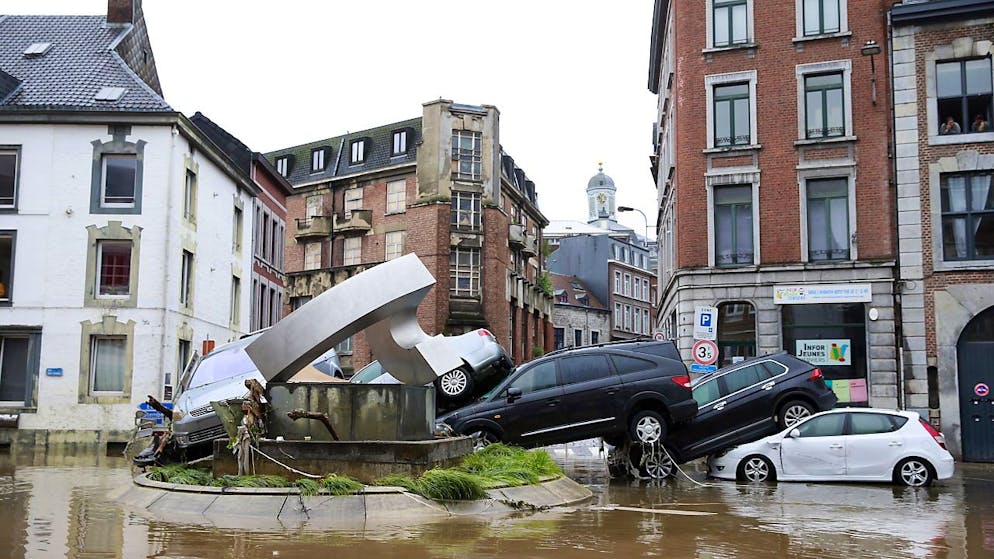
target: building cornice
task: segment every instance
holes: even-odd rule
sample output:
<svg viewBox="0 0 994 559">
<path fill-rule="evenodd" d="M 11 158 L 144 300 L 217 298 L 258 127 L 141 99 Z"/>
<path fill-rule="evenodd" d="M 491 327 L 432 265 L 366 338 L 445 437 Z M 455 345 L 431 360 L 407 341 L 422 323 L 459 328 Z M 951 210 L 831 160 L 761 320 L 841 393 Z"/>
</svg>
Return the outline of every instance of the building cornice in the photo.
<svg viewBox="0 0 994 559">
<path fill-rule="evenodd" d="M 891 16 L 893 24 L 898 25 L 928 24 L 943 20 L 956 19 L 991 18 L 994 13 L 994 0 L 934 0 L 927 2 L 897 4 L 892 7 Z"/>
</svg>

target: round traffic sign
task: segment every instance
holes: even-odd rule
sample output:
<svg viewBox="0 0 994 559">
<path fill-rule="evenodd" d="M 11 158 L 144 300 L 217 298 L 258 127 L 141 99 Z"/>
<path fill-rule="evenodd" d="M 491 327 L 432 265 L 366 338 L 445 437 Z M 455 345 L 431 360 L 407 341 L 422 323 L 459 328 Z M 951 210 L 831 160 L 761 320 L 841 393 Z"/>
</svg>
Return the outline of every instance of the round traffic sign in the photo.
<svg viewBox="0 0 994 559">
<path fill-rule="evenodd" d="M 990 394 L 990 388 L 988 384 L 984 383 L 979 383 L 975 385 L 974 390 L 975 394 L 980 397 L 984 397 Z"/>
<path fill-rule="evenodd" d="M 716 362 L 718 358 L 718 348 L 715 342 L 710 340 L 698 340 L 694 345 L 692 351 L 695 363 L 703 365 L 710 365 Z"/>
<path fill-rule="evenodd" d="M 665 335 L 664 333 L 660 331 L 656 331 L 654 334 L 654 340 L 659 341 L 665 341 L 666 339 Z"/>
</svg>

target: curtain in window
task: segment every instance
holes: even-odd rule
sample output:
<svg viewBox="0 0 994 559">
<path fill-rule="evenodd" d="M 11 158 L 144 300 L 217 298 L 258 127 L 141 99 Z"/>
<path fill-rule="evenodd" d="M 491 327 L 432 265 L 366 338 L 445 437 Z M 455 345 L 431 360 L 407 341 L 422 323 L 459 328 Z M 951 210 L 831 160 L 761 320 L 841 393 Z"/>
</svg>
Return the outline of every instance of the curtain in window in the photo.
<svg viewBox="0 0 994 559">
<path fill-rule="evenodd" d="M 95 338 L 93 346 L 93 382 L 92 391 L 97 392 L 122 392 L 124 383 L 125 355 L 126 340 L 122 338 Z"/>
</svg>

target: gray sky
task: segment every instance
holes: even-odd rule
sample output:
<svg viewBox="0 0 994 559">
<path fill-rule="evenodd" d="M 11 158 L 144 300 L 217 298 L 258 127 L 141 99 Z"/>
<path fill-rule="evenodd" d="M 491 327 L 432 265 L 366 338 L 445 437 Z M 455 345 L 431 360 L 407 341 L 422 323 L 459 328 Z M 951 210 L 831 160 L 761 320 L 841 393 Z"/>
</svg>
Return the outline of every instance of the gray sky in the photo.
<svg viewBox="0 0 994 559">
<path fill-rule="evenodd" d="M 591 0 L 329 0 L 144 0 L 143 7 L 166 101 L 188 115 L 200 110 L 256 150 L 267 151 L 418 116 L 423 102 L 442 97 L 463 103 L 496 105 L 501 111 L 501 143 L 538 187 L 540 209 L 551 219 L 586 220 L 585 186 L 601 161 L 618 186 L 618 203 L 642 209 L 654 227 L 655 189 L 648 169 L 656 98 L 646 89 L 652 0 L 595 1 Z M 106 0 L 2 0 L 0 14 L 105 14 Z M 621 214 L 621 221 L 639 231 L 645 226 L 640 214 Z"/>
</svg>

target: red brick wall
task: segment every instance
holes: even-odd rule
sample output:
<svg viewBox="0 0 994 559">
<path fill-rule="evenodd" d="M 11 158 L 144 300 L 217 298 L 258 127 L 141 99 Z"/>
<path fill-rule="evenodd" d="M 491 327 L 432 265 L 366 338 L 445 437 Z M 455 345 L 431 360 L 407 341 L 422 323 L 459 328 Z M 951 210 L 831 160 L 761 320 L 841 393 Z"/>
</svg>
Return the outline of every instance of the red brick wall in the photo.
<svg viewBox="0 0 994 559">
<path fill-rule="evenodd" d="M 877 106 L 872 105 L 870 60 L 860 54 L 860 46 L 872 39 L 886 47 L 885 13 L 889 2 L 882 0 L 848 1 L 848 20 L 852 35 L 844 47 L 838 38 L 806 41 L 798 53 L 792 40 L 795 35 L 795 0 L 755 0 L 755 41 L 758 46 L 752 55 L 745 49 L 714 53 L 711 63 L 701 54 L 706 45 L 705 0 L 673 0 L 675 58 L 676 168 L 677 206 L 680 216 L 676 221 L 677 248 L 676 263 L 677 268 L 707 267 L 707 220 L 699 218 L 708 212 L 704 180 L 706 157 L 701 150 L 707 147 L 705 75 L 757 70 L 757 123 L 761 177 L 759 214 L 762 263 L 783 263 L 800 261 L 800 205 L 797 172 L 797 102 L 795 64 L 852 59 L 852 110 L 855 142 L 858 251 L 860 259 L 893 257 L 895 250 L 892 197 L 888 185 L 890 167 L 887 150 L 890 129 L 886 53 L 876 56 Z"/>
</svg>

